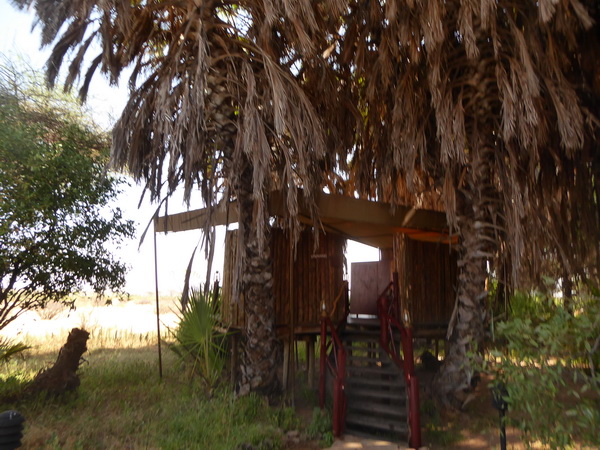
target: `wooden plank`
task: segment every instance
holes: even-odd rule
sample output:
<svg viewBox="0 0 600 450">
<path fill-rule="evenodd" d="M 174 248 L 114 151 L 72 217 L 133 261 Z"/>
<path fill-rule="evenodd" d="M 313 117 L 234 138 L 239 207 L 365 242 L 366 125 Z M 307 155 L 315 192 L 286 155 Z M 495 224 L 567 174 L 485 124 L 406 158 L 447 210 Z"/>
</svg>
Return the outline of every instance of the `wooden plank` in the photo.
<svg viewBox="0 0 600 450">
<path fill-rule="evenodd" d="M 208 209 L 201 209 L 163 216 L 155 218 L 155 231 L 164 233 L 186 231 L 196 229 L 204 229 L 210 219 L 211 225 L 226 225 L 230 223 L 234 223 L 238 221 L 237 203 L 233 202 L 228 205 L 224 203 L 219 205 L 210 213 Z"/>
<path fill-rule="evenodd" d="M 321 315 L 320 304 L 323 299 L 331 308 L 343 285 L 343 252 L 344 240 L 341 236 L 330 234 L 321 236 L 321 244 L 317 251 L 317 255 L 323 254 L 327 257 L 313 258 L 313 244 L 312 231 L 308 230 L 304 231 L 298 244 L 296 259 L 290 267 L 290 246 L 288 235 L 280 229 L 273 228 L 271 235 L 271 242 L 273 281 L 273 293 L 275 301 L 276 327 L 280 330 L 293 328 L 303 330 L 319 330 Z M 223 322 L 232 326 L 243 326 L 243 298 L 237 305 L 232 297 L 233 272 L 235 259 L 236 239 L 231 231 L 226 238 L 226 254 L 223 281 Z M 336 320 L 340 320 L 343 315 L 344 304 L 341 299 L 336 314 Z M 292 324 L 292 313 L 295 314 L 294 319 L 295 324 Z"/>
<path fill-rule="evenodd" d="M 395 257 L 400 268 L 399 277 L 401 300 L 408 305 L 412 321 L 415 326 L 432 323 L 447 323 L 452 312 L 455 292 L 453 284 L 456 276 L 456 254 L 453 250 L 452 253 L 447 245 L 420 242 L 409 239 L 406 235 L 396 236 L 395 251 Z"/>
<path fill-rule="evenodd" d="M 399 205 L 392 209 L 391 204 L 371 201 L 333 194 L 317 193 L 315 199 L 321 219 L 325 221 L 330 225 L 335 227 L 336 222 L 368 223 L 374 225 L 382 225 L 392 227 L 413 228 L 434 231 L 446 231 L 448 227 L 446 217 L 444 213 Z M 276 214 L 285 215 L 287 210 L 284 195 L 279 191 L 273 191 L 270 198 L 270 211 Z M 308 209 L 301 190 L 299 191 L 300 213 L 308 217 Z"/>
<path fill-rule="evenodd" d="M 340 234 L 364 242 L 390 248 L 393 233 L 399 231 L 413 234 L 415 239 L 433 240 L 438 241 L 448 239 L 447 232 L 448 227 L 445 213 L 402 206 L 392 208 L 390 204 L 359 199 L 333 194 L 318 193 L 315 200 L 323 226 L 330 230 L 337 230 Z M 219 204 L 211 213 L 206 209 L 198 210 L 158 217 L 154 228 L 160 232 L 172 232 L 203 228 L 207 225 L 223 225 L 238 221 L 237 202 Z M 285 218 L 288 214 L 284 195 L 279 191 L 275 191 L 270 194 L 269 203 L 269 213 Z M 302 191 L 299 190 L 299 202 L 300 218 L 310 224 L 310 215 Z"/>
</svg>

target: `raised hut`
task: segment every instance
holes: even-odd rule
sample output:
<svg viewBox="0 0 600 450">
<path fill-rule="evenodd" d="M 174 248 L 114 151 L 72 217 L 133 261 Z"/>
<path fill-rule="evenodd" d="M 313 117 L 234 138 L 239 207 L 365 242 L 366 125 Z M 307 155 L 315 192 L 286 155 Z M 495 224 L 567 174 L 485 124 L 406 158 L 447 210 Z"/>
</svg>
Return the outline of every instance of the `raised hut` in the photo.
<svg viewBox="0 0 600 450">
<path fill-rule="evenodd" d="M 306 340 L 310 356 L 321 325 L 321 312 L 323 307 L 334 322 L 342 322 L 349 313 L 355 316 L 374 313 L 378 296 L 392 279 L 394 272 L 398 274 L 400 307 L 408 312 L 416 337 L 443 338 L 451 316 L 455 299 L 456 267 L 456 255 L 452 245 L 455 241 L 447 232 L 446 216 L 442 213 L 399 206 L 393 209 L 387 204 L 322 193 L 317 200 L 322 226 L 316 247 L 308 213 L 304 217 L 307 225 L 294 249 L 291 240 L 284 230 L 272 228 L 270 241 L 272 260 L 277 334 L 289 347 L 297 340 Z M 235 230 L 230 230 L 226 238 L 221 307 L 223 324 L 234 329 L 244 329 L 243 296 L 234 297 L 233 280 L 234 274 L 233 265 L 236 260 Z M 354 263 L 351 271 L 352 289 L 349 296 L 344 276 L 344 251 L 346 239 L 351 239 L 380 249 L 381 261 L 373 263 Z M 180 231 L 204 227 L 209 216 L 204 209 L 157 218 L 154 229 L 159 232 Z M 224 225 L 238 221 L 234 203 L 227 209 L 218 209 L 210 214 L 210 219 L 214 225 Z M 276 192 L 271 195 L 269 206 L 272 217 L 285 217 L 283 196 Z M 314 362 L 309 361 L 310 370 L 314 369 Z"/>
</svg>

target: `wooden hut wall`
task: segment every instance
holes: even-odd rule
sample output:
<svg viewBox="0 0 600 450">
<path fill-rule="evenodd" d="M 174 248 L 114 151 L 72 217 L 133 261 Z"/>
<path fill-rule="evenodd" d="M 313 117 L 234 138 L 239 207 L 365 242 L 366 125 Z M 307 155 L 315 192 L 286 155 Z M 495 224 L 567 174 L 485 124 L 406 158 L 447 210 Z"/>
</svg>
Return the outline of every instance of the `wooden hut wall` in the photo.
<svg viewBox="0 0 600 450">
<path fill-rule="evenodd" d="M 343 279 L 343 267 L 345 238 L 330 233 L 319 235 L 319 245 L 315 250 L 313 233 L 310 229 L 302 232 L 294 255 L 290 249 L 290 239 L 282 229 L 272 229 L 271 234 L 271 248 L 273 279 L 273 291 L 275 302 L 276 326 L 281 329 L 290 327 L 293 323 L 296 330 L 302 332 L 317 332 L 320 326 L 321 312 L 321 303 L 325 302 L 327 310 L 333 316 L 333 320 L 338 321 L 343 318 L 345 305 L 345 283 Z M 224 274 L 223 279 L 223 294 L 222 319 L 225 324 L 239 328 L 244 325 L 243 298 L 236 301 L 232 297 L 232 286 L 236 247 L 235 231 L 229 231 L 226 237 Z"/>
<path fill-rule="evenodd" d="M 319 246 L 314 248 L 314 236 L 312 230 L 306 230 L 302 232 L 296 248 L 295 260 L 290 245 L 289 235 L 279 229 L 274 229 L 272 235 L 272 245 L 275 306 L 278 326 L 290 326 L 293 322 L 296 329 L 310 331 L 314 331 L 319 327 L 321 319 L 321 303 L 325 303 L 328 313 L 332 314 L 334 322 L 342 319 L 344 314 L 345 300 L 343 273 L 343 255 L 345 239 L 332 233 L 319 235 Z"/>
<path fill-rule="evenodd" d="M 407 307 L 411 315 L 411 321 L 417 327 L 434 327 L 447 326 L 451 316 L 455 302 L 457 274 L 457 252 L 446 244 L 424 242 L 413 240 L 404 235 L 399 234 L 394 237 L 394 249 L 396 266 L 399 276 L 399 288 L 401 305 Z"/>
<path fill-rule="evenodd" d="M 233 298 L 233 286 L 235 269 L 235 265 L 237 258 L 237 230 L 228 230 L 226 234 L 225 243 L 224 266 L 223 270 L 222 291 L 221 320 L 225 325 L 237 328 L 242 328 L 244 324 L 243 307 L 243 298 Z"/>
</svg>

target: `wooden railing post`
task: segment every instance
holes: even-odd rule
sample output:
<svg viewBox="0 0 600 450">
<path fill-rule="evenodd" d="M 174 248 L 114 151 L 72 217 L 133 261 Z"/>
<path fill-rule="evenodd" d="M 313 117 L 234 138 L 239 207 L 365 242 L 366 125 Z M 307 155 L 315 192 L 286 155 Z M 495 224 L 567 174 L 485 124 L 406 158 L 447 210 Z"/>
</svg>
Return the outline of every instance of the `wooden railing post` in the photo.
<svg viewBox="0 0 600 450">
<path fill-rule="evenodd" d="M 398 284 L 396 275 L 388 287 L 378 298 L 378 311 L 381 325 L 380 332 L 380 342 L 382 346 L 388 353 L 394 362 L 404 370 L 407 391 L 409 404 L 409 415 L 408 419 L 410 434 L 409 443 L 412 448 L 419 448 L 421 444 L 419 385 L 418 380 L 414 374 L 414 369 L 413 340 L 412 329 L 408 323 L 406 327 L 401 325 L 398 319 L 398 308 L 394 308 L 398 303 Z M 400 359 L 399 351 L 395 348 L 391 327 L 394 326 L 400 333 L 402 348 L 403 359 Z M 392 302 L 391 306 L 388 297 L 388 292 L 392 289 Z"/>
<path fill-rule="evenodd" d="M 333 419 L 333 435 L 339 438 L 341 430 L 340 417 L 337 410 L 337 406 L 339 405 L 341 398 L 341 391 L 339 387 L 339 381 L 336 376 L 334 383 L 334 396 L 333 400 L 334 404 Z"/>
<path fill-rule="evenodd" d="M 405 369 L 411 376 L 414 375 L 414 364 L 413 347 L 412 343 L 413 341 L 412 328 L 408 327 L 410 328 L 405 328 L 405 344 L 403 349 Z"/>
<path fill-rule="evenodd" d="M 342 435 L 344 426 L 346 405 L 345 392 L 345 385 L 346 355 L 345 350 L 336 329 L 328 316 L 323 303 L 322 309 L 321 330 L 320 376 L 319 391 L 319 403 L 322 410 L 325 404 L 326 372 L 328 366 L 332 371 L 334 376 L 333 399 L 333 433 L 336 438 Z M 335 358 L 335 367 L 328 361 L 327 352 L 327 327 L 329 326 L 331 334 L 332 352 Z"/>
<path fill-rule="evenodd" d="M 346 354 L 343 347 L 338 347 L 338 361 L 339 369 L 336 378 L 338 394 L 338 400 L 335 405 L 336 409 L 336 415 L 338 418 L 337 434 L 334 428 L 334 436 L 339 437 L 343 434 L 346 410 L 345 381 Z"/>
<path fill-rule="evenodd" d="M 419 386 L 418 378 L 411 374 L 409 382 L 409 418 L 410 436 L 409 443 L 412 448 L 421 448 L 421 436 L 420 413 Z"/>
<path fill-rule="evenodd" d="M 400 300 L 399 285 L 399 281 L 398 272 L 394 270 L 393 277 L 393 312 L 392 317 L 400 323 L 400 313 L 401 309 Z"/>
</svg>

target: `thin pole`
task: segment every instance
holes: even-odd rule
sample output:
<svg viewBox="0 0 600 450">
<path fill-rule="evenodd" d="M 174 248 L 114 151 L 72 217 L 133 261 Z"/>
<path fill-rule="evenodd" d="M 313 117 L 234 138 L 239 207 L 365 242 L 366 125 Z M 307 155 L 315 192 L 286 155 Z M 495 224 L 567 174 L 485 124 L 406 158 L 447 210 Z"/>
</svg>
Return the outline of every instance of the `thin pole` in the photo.
<svg viewBox="0 0 600 450">
<path fill-rule="evenodd" d="M 155 215 L 154 226 L 154 258 L 155 280 L 155 293 L 156 307 L 157 329 L 158 354 L 159 372 L 159 378 L 162 379 L 162 359 L 161 344 L 160 323 L 159 300 L 158 273 L 157 243 L 156 232 L 156 217 Z"/>
<path fill-rule="evenodd" d="M 290 231 L 289 236 L 289 294 L 291 302 L 290 301 L 291 307 L 290 346 L 290 353 L 291 369 L 290 373 L 291 383 L 291 399 L 292 407 L 295 407 L 295 383 L 296 361 L 295 328 L 295 323 L 296 321 L 295 316 L 296 300 L 294 285 L 294 272 L 293 268 L 294 258 L 293 249 L 292 234 Z"/>
<path fill-rule="evenodd" d="M 507 450 L 506 430 L 504 416 L 505 418 L 505 410 L 501 409 L 499 413 L 500 415 L 500 446 L 501 450 Z"/>
</svg>

